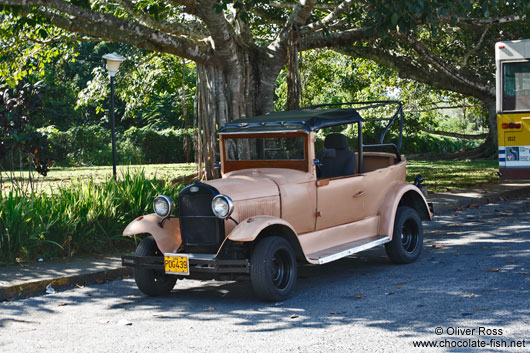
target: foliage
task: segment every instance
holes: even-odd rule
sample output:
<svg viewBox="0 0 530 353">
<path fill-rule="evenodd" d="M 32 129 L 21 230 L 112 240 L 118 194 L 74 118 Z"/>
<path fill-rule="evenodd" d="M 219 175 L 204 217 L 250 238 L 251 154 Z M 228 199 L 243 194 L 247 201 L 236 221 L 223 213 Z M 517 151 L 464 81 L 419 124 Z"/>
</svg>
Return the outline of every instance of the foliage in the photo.
<svg viewBox="0 0 530 353">
<path fill-rule="evenodd" d="M 26 84 L 21 87 L 16 89 L 12 89 L 4 85 L 0 87 L 0 162 L 2 162 L 11 169 L 15 167 L 13 161 L 14 155 L 18 155 L 32 164 L 40 174 L 45 176 L 52 164 L 51 160 L 51 156 L 47 148 L 46 137 L 40 133 L 32 126 L 30 117 L 40 104 L 36 92 L 39 87 Z"/>
<path fill-rule="evenodd" d="M 191 129 L 178 129 L 169 128 L 161 130 L 155 130 L 149 127 L 139 128 L 132 127 L 123 134 L 123 140 L 128 141 L 134 146 L 138 148 L 141 155 L 141 163 L 174 163 L 189 162 L 194 159 L 193 140 L 193 135 L 194 131 Z"/>
<path fill-rule="evenodd" d="M 183 64 L 180 58 L 165 54 L 156 55 L 127 45 L 121 45 L 113 49 L 109 43 L 101 43 L 94 46 L 94 53 L 84 53 L 81 57 L 93 62 L 91 66 L 86 68 L 90 73 L 84 82 L 78 84 L 76 110 L 83 111 L 91 114 L 90 123 L 106 123 L 108 118 L 104 115 L 108 110 L 110 90 L 109 78 L 102 62 L 94 63 L 94 59 L 101 55 L 112 50 L 118 52 L 127 57 L 115 79 L 116 109 L 116 116 L 123 131 L 132 126 L 140 127 L 151 126 L 160 129 L 171 127 L 180 128 L 193 126 L 193 98 L 195 94 L 195 65 L 190 62 Z M 182 108 L 182 89 L 184 93 L 186 109 L 186 117 Z"/>
<path fill-rule="evenodd" d="M 449 138 L 444 138 L 426 134 L 425 131 L 440 131 L 473 134 L 484 132 L 487 125 L 487 114 L 478 100 L 453 92 L 437 89 L 422 83 L 398 77 L 396 72 L 371 60 L 357 59 L 328 50 L 321 49 L 304 52 L 300 55 L 300 73 L 302 84 L 302 106 L 342 102 L 380 100 L 399 100 L 404 103 L 405 119 L 404 124 L 405 142 L 403 146 L 404 153 L 440 152 L 453 152 L 468 147 L 475 147 L 474 142 Z M 276 82 L 276 109 L 284 109 L 286 100 L 287 90 L 284 74 L 281 74 Z M 382 131 L 383 124 L 367 122 L 363 125 L 366 142 L 373 143 Z M 396 106 L 391 106 L 390 109 L 374 109 L 362 111 L 361 115 L 367 119 L 374 118 L 389 117 L 393 115 Z M 356 130 L 349 126 L 343 132 L 352 137 L 356 136 Z M 397 124 L 393 124 L 389 134 L 390 139 L 397 134 Z"/>
<path fill-rule="evenodd" d="M 169 128 L 158 130 L 149 127 L 137 128 L 133 126 L 124 132 L 117 135 L 116 143 L 118 164 L 172 163 L 186 162 L 193 161 L 194 157 L 193 140 L 193 130 Z M 110 130 L 98 125 L 72 127 L 66 131 L 61 131 L 52 125 L 38 130 L 47 136 L 51 151 L 56 159 L 56 164 L 64 166 L 110 165 L 112 162 Z"/>
<path fill-rule="evenodd" d="M 0 262 L 13 263 L 17 259 L 23 261 L 44 258 L 66 257 L 83 254 L 98 254 L 115 250 L 132 248 L 131 239 L 122 237 L 121 233 L 126 224 L 139 215 L 151 213 L 152 201 L 157 194 L 164 194 L 176 200 L 182 185 L 148 178 L 141 172 L 135 174 L 125 173 L 116 181 L 110 178 L 102 183 L 97 183 L 90 179 L 79 180 L 66 187 L 60 187 L 54 194 L 40 193 L 25 194 L 18 190 L 12 190 L 5 195 L 0 192 Z"/>
</svg>

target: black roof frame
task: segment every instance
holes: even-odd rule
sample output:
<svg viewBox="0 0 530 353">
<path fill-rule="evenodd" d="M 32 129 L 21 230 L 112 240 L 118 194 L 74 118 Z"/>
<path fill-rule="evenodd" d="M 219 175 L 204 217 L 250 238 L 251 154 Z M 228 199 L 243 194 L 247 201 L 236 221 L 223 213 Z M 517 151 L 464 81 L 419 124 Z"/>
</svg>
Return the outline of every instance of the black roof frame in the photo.
<svg viewBox="0 0 530 353">
<path fill-rule="evenodd" d="M 401 161 L 401 157 L 400 150 L 402 145 L 403 125 L 404 116 L 402 102 L 393 100 L 380 100 L 376 101 L 347 102 L 323 104 L 293 110 L 270 113 L 265 115 L 244 119 L 239 119 L 226 124 L 219 129 L 219 134 L 273 132 L 290 131 L 303 131 L 307 132 L 316 131 L 323 128 L 354 123 L 358 123 L 358 146 L 359 152 L 358 171 L 362 174 L 363 158 L 363 152 L 365 148 L 375 148 L 388 147 L 392 148 L 397 157 L 397 162 Z M 379 144 L 364 144 L 362 136 L 362 123 L 369 121 L 388 121 L 379 138 Z M 398 107 L 392 117 L 387 118 L 369 119 L 363 119 L 358 111 L 380 107 L 386 105 L 397 105 Z M 393 143 L 384 143 L 384 139 L 392 124 L 399 118 L 399 137 L 397 145 Z M 321 108 L 341 107 L 343 106 L 351 106 L 347 109 L 323 109 Z"/>
</svg>

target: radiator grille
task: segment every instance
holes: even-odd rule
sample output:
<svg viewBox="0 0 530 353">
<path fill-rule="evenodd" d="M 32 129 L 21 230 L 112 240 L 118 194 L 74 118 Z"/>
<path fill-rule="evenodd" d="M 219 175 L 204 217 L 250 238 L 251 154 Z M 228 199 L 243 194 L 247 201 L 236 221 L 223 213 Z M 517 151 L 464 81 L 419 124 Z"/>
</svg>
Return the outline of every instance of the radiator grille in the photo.
<svg viewBox="0 0 530 353">
<path fill-rule="evenodd" d="M 194 183 L 181 191 L 179 198 L 179 213 L 181 233 L 183 243 L 184 251 L 188 253 L 216 253 L 224 237 L 224 222 L 214 216 L 211 207 L 211 202 L 214 196 L 218 193 L 216 189 L 208 185 L 200 183 Z M 191 187 L 194 187 L 195 192 L 191 192 Z"/>
</svg>

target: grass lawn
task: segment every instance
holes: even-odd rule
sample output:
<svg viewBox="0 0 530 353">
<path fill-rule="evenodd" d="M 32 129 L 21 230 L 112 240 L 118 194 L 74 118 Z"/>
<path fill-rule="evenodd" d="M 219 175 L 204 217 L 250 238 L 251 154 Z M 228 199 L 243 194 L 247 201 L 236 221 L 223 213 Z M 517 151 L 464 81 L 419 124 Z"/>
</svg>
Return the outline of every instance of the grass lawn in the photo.
<svg viewBox="0 0 530 353">
<path fill-rule="evenodd" d="M 68 185 L 69 183 L 91 179 L 96 182 L 101 182 L 112 176 L 112 166 L 98 166 L 94 167 L 70 167 L 66 168 L 58 167 L 53 167 L 45 178 L 35 172 L 32 174 L 33 186 L 33 190 L 37 192 L 53 192 L 59 185 Z M 196 173 L 196 165 L 193 163 L 182 163 L 178 164 L 163 164 L 137 165 L 117 166 L 117 170 L 118 180 L 121 174 L 129 170 L 133 174 L 137 171 L 144 171 L 146 177 L 160 180 L 167 179 L 171 180 L 181 176 L 186 176 Z M 13 179 L 15 184 L 27 190 L 28 186 L 28 171 L 1 172 L 3 183 L 1 186 L 4 193 L 13 187 Z"/>
<path fill-rule="evenodd" d="M 407 181 L 412 182 L 417 174 L 421 174 L 425 180 L 425 184 L 429 192 L 441 192 L 472 187 L 477 185 L 491 183 L 495 182 L 499 180 L 497 173 L 498 169 L 498 160 L 466 160 L 452 161 L 442 160 L 438 161 L 434 160 L 407 160 Z"/>
<path fill-rule="evenodd" d="M 497 182 L 498 160 L 466 160 L 458 161 L 408 160 L 407 179 L 410 183 L 418 173 L 422 175 L 430 192 L 440 192 L 471 187 L 475 185 Z M 112 166 L 106 166 L 102 167 L 85 167 L 63 168 L 54 167 L 45 178 L 33 172 L 34 188 L 37 192 L 49 192 L 55 190 L 57 186 L 92 178 L 96 183 L 112 176 Z M 192 163 L 184 164 L 165 164 L 118 166 L 118 176 L 126 170 L 137 171 L 143 170 L 147 178 L 154 178 L 160 180 L 167 179 L 171 180 L 180 176 L 192 175 L 196 172 L 196 165 Z M 20 181 L 27 187 L 28 171 L 22 173 L 14 171 L 15 182 Z M 4 182 L 2 186 L 4 192 L 10 189 L 13 185 L 5 180 L 10 180 L 10 172 L 2 172 Z"/>
</svg>

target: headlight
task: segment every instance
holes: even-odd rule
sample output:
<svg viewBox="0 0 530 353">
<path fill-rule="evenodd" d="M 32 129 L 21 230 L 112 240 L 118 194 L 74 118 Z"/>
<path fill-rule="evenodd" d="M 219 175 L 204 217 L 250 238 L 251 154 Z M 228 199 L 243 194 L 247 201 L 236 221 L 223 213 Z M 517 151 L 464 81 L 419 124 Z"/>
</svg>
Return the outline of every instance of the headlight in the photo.
<svg viewBox="0 0 530 353">
<path fill-rule="evenodd" d="M 219 194 L 213 198 L 211 206 L 213 212 L 216 217 L 225 219 L 229 217 L 233 211 L 234 207 L 233 201 L 227 196 L 222 194 Z"/>
<path fill-rule="evenodd" d="M 170 216 L 173 210 L 173 203 L 169 197 L 162 195 L 156 197 L 153 203 L 154 212 L 160 217 L 162 218 L 166 218 Z"/>
</svg>

